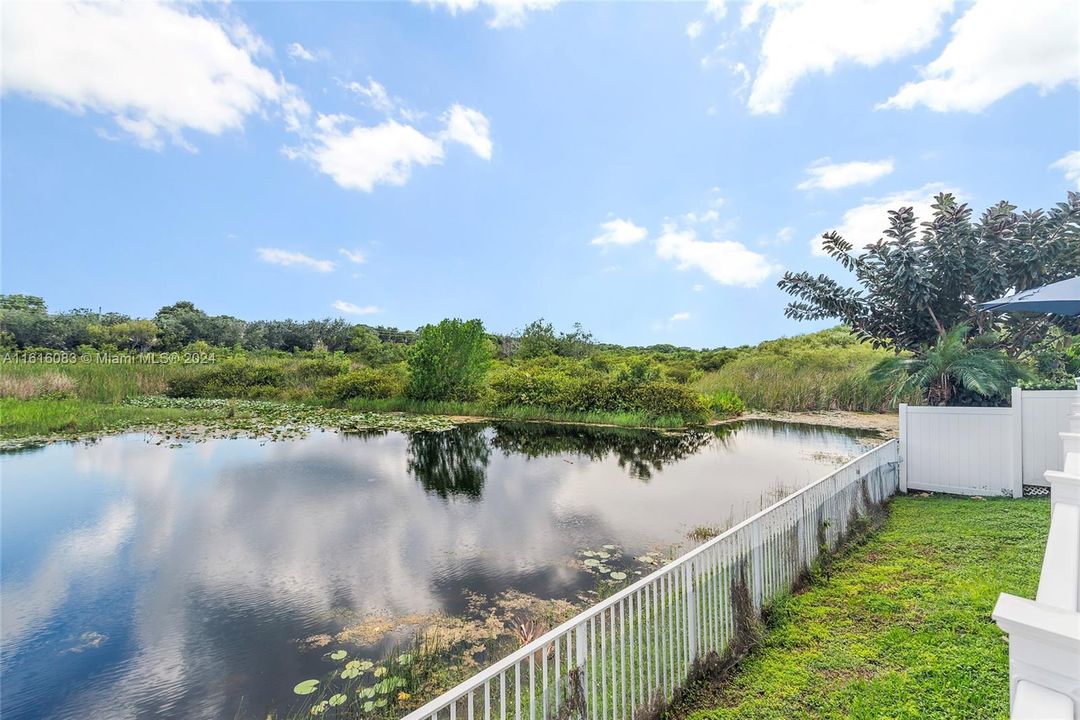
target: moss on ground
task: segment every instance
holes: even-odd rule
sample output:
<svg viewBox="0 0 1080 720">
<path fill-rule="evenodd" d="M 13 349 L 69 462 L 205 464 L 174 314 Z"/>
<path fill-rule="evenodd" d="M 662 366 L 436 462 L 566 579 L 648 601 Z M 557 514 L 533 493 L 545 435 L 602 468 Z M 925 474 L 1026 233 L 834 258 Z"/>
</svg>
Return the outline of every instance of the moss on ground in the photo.
<svg viewBox="0 0 1080 720">
<path fill-rule="evenodd" d="M 895 498 L 884 526 L 864 543 L 834 562 L 826 577 L 818 577 L 806 591 L 777 603 L 770 615 L 766 637 L 730 677 L 690 688 L 687 700 L 669 714 L 694 720 L 719 720 L 729 718 L 1003 718 L 1008 716 L 1008 643 L 989 615 L 1001 591 L 1032 598 L 1036 589 L 1049 522 L 1049 501 L 910 496 Z"/>
</svg>

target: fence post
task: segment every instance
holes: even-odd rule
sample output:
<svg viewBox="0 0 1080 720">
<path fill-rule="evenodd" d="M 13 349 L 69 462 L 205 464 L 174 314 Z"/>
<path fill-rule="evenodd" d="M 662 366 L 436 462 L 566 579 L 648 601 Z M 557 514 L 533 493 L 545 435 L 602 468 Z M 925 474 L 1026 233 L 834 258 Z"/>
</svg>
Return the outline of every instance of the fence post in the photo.
<svg viewBox="0 0 1080 720">
<path fill-rule="evenodd" d="M 694 561 L 692 558 L 687 567 L 688 578 L 686 598 L 687 602 L 687 623 L 689 659 L 691 663 L 696 660 L 698 653 L 698 614 L 696 588 L 696 574 Z"/>
<path fill-rule="evenodd" d="M 763 561 L 762 534 L 759 520 L 755 520 L 750 524 L 751 538 L 752 593 L 753 602 L 755 609 L 760 611 L 763 606 Z"/>
<path fill-rule="evenodd" d="M 799 545 L 798 549 L 799 553 L 799 558 L 798 560 L 800 572 L 804 570 L 809 570 L 810 566 L 810 562 L 808 550 L 807 523 L 805 503 L 805 497 L 806 493 L 803 492 L 798 495 L 798 509 L 799 514 L 797 522 Z"/>
<path fill-rule="evenodd" d="M 577 669 L 581 704 L 579 709 L 581 719 L 587 718 L 586 705 L 589 695 L 586 691 L 587 682 L 591 680 L 587 675 L 586 621 L 583 620 L 577 627 L 575 631 L 575 665 Z M 568 693 L 575 693 L 572 681 L 568 687 Z M 573 706 L 574 701 L 571 697 L 568 702 Z M 501 710 L 505 713 L 505 707 Z"/>
<path fill-rule="evenodd" d="M 908 440 L 909 436 L 908 423 L 908 404 L 902 402 L 899 407 L 899 429 L 900 433 L 899 444 L 900 459 L 899 478 L 899 489 L 901 493 L 907 493 L 908 489 Z"/>
<path fill-rule="evenodd" d="M 1012 451 L 1011 469 L 1012 483 L 1012 497 L 1017 498 L 1023 498 L 1023 391 L 1018 387 L 1012 387 L 1011 398 Z"/>
</svg>

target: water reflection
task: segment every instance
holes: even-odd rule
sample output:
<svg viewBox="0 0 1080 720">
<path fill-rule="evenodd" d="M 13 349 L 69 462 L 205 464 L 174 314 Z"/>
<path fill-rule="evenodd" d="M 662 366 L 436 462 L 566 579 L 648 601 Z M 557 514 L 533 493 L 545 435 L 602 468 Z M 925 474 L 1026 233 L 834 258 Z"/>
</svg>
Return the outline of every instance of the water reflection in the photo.
<svg viewBox="0 0 1080 720">
<path fill-rule="evenodd" d="M 289 703 L 294 682 L 326 671 L 321 650 L 305 651 L 295 641 L 318 635 L 336 636 L 362 617 L 461 612 L 471 591 L 492 597 L 510 588 L 543 598 L 570 598 L 592 581 L 573 560 L 578 550 L 614 542 L 632 556 L 681 539 L 692 525 L 714 524 L 751 506 L 773 484 L 802 485 L 830 469 L 812 456 L 818 451 L 852 454 L 860 440 L 842 433 L 753 423 L 720 431 L 683 436 L 590 428 L 502 423 L 492 426 L 468 426 L 453 433 L 408 437 L 394 432 L 345 437 L 329 433 L 264 446 L 250 440 L 215 440 L 174 449 L 147 444 L 140 436 L 109 437 L 93 445 L 55 445 L 36 451 L 0 456 L 0 587 L 4 611 L 0 616 L 0 698 L 6 718 L 259 718 Z"/>
<path fill-rule="evenodd" d="M 479 498 L 483 490 L 491 449 L 485 436 L 485 425 L 463 425 L 453 430 L 444 432 L 415 432 L 410 434 L 408 444 L 408 469 L 427 491 L 445 499 L 454 496 Z"/>
<path fill-rule="evenodd" d="M 518 454 L 533 458 L 572 454 L 599 462 L 613 455 L 619 467 L 627 470 L 631 477 L 646 481 L 668 464 L 685 459 L 714 442 L 722 443 L 735 429 L 731 426 L 720 426 L 707 430 L 693 430 L 685 432 L 664 432 L 638 429 L 597 427 L 578 425 L 526 423 L 496 423 L 493 446 L 508 455 Z"/>
</svg>

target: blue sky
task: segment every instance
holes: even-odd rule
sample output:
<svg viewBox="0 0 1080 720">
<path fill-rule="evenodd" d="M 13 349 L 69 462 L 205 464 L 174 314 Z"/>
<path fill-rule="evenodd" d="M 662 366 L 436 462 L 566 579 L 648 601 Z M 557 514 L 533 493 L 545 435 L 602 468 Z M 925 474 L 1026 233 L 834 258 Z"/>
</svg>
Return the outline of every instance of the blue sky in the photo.
<svg viewBox="0 0 1080 720">
<path fill-rule="evenodd" d="M 876 241 L 889 207 L 926 206 L 937 189 L 955 191 L 979 211 L 1002 198 L 1025 208 L 1051 206 L 1080 183 L 1080 11 L 1073 0 L 1034 0 L 1020 16 L 1010 2 L 951 3 L 944 0 L 706 3 L 558 3 L 551 0 L 448 0 L 444 2 L 97 6 L 4 3 L 3 16 L 2 179 L 2 291 L 43 295 L 52 309 L 97 306 L 143 316 L 179 299 L 245 319 L 333 317 L 410 328 L 448 316 L 481 317 L 491 331 L 511 331 L 542 315 L 564 330 L 577 320 L 602 340 L 632 344 L 734 345 L 815 329 L 783 318 L 786 297 L 774 284 L 785 269 L 837 273 L 832 261 L 814 254 L 813 238 L 837 227 L 856 243 Z"/>
</svg>

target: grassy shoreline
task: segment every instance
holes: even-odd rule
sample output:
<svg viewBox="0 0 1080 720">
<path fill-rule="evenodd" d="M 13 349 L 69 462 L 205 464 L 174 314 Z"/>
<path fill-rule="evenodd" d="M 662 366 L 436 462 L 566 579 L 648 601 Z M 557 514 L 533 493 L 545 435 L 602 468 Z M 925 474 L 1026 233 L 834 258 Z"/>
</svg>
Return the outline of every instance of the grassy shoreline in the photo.
<svg viewBox="0 0 1080 720">
<path fill-rule="evenodd" d="M 761 642 L 728 676 L 691 687 L 685 703 L 669 712 L 670 717 L 698 720 L 723 720 L 727 718 L 985 718 L 1009 716 L 1008 643 L 989 616 L 1000 591 L 1030 597 L 1036 591 L 1049 519 L 1049 503 L 1045 500 L 985 500 L 943 496 L 894 498 L 885 524 L 865 541 L 835 560 L 825 575 L 816 578 L 809 588 L 774 605 L 767 619 L 768 630 Z"/>
<path fill-rule="evenodd" d="M 81 439 L 102 435 L 163 429 L 173 431 L 184 427 L 229 422 L 227 408 L 153 407 L 126 402 L 114 403 L 70 399 L 38 398 L 27 400 L 0 397 L 0 442 L 32 441 L 39 443 Z M 325 411 L 444 417 L 454 423 L 505 420 L 660 430 L 683 430 L 691 428 L 676 418 L 651 419 L 642 415 L 630 413 L 561 413 L 533 407 L 513 406 L 494 412 L 476 403 L 423 402 L 392 399 L 385 401 L 352 400 L 340 406 L 320 404 L 300 404 L 314 411 Z M 710 421 L 711 425 L 758 419 L 878 431 L 885 437 L 890 437 L 895 424 L 893 415 L 837 411 L 828 413 L 814 412 L 777 414 L 757 412 Z"/>
</svg>

